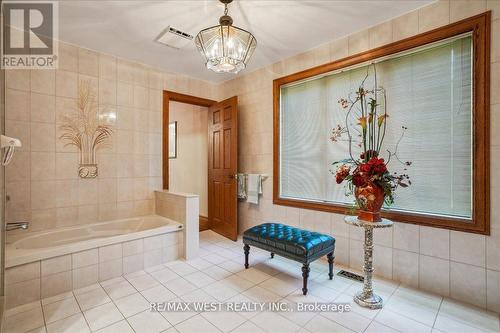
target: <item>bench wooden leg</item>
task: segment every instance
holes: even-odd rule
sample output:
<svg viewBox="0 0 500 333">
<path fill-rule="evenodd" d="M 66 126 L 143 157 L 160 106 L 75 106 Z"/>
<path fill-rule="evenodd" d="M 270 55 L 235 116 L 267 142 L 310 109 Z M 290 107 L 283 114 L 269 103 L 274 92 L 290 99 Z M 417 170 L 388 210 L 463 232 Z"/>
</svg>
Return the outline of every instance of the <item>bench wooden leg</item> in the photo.
<svg viewBox="0 0 500 333">
<path fill-rule="evenodd" d="M 245 262 L 245 269 L 248 269 L 249 265 L 248 260 L 249 256 L 249 252 L 250 248 L 249 245 L 245 244 L 244 246 Z"/>
<path fill-rule="evenodd" d="M 302 291 L 303 291 L 303 295 L 306 295 L 308 290 L 307 287 L 307 282 L 309 275 L 310 270 L 309 265 L 308 263 L 304 263 L 302 269 L 303 282 L 303 286 Z"/>
<path fill-rule="evenodd" d="M 274 258 L 274 256 L 275 254 L 271 252 L 270 257 L 272 258 L 270 259 Z"/>
<path fill-rule="evenodd" d="M 333 278 L 333 269 L 334 257 L 333 252 L 329 253 L 328 252 L 327 256 L 329 267 L 329 279 L 332 280 Z"/>
</svg>

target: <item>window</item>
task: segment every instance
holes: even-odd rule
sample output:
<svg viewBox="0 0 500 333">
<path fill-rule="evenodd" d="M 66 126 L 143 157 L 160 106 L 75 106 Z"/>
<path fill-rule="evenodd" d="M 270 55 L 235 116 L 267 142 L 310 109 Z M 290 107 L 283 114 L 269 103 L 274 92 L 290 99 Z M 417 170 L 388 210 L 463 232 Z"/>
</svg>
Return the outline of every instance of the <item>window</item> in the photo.
<svg viewBox="0 0 500 333">
<path fill-rule="evenodd" d="M 412 181 L 412 187 L 398 189 L 394 203 L 385 215 L 396 220 L 444 227 L 481 233 L 489 233 L 488 179 L 488 143 L 488 68 L 489 13 L 482 15 L 421 35 L 355 56 L 276 80 L 274 84 L 275 130 L 274 203 L 343 213 L 354 201 L 353 197 L 346 197 L 344 186 L 336 184 L 331 163 L 348 157 L 348 142 L 330 142 L 331 131 L 336 125 L 344 123 L 345 112 L 338 104 L 338 100 L 356 89 L 368 72 L 372 71 L 370 64 L 376 63 L 378 85 L 386 88 L 389 119 L 384 147 L 393 151 L 397 145 L 399 159 L 413 162 L 408 171 Z M 389 167 L 391 171 L 402 172 L 405 165 L 392 162 Z M 402 125 L 408 128 L 400 141 Z M 360 155 L 355 150 L 352 155 Z"/>
</svg>

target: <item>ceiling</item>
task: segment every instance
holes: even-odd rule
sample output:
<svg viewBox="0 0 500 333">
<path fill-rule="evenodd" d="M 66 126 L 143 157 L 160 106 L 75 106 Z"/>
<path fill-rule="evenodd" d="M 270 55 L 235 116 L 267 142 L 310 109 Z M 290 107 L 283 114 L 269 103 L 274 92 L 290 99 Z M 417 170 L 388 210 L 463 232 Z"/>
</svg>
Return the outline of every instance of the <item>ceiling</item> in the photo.
<svg viewBox="0 0 500 333">
<path fill-rule="evenodd" d="M 223 11 L 223 5 L 215 0 L 147 1 L 88 1 L 66 0 L 60 2 L 59 13 L 59 36 L 61 40 L 95 50 L 154 66 L 170 72 L 179 73 L 192 77 L 213 82 L 221 82 L 233 78 L 235 74 L 217 74 L 206 69 L 202 59 L 193 42 L 183 49 L 175 49 L 153 42 L 159 33 L 169 25 L 195 36 L 202 29 L 216 24 Z M 229 6 L 229 14 L 233 17 L 234 25 L 250 31 L 255 35 L 258 45 L 246 71 L 250 71 L 302 52 L 338 38 L 359 31 L 433 2 L 432 0 L 346 1 L 326 0 L 304 1 L 278 0 L 235 0 Z"/>
</svg>

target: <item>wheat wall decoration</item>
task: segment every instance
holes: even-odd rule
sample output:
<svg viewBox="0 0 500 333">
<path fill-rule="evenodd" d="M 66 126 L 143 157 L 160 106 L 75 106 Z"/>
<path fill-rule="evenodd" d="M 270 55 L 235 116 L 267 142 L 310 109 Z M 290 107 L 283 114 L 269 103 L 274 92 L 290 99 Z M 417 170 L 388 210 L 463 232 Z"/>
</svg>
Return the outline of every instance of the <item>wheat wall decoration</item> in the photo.
<svg viewBox="0 0 500 333">
<path fill-rule="evenodd" d="M 60 128 L 63 134 L 59 138 L 67 142 L 65 146 L 73 145 L 77 147 L 79 151 L 79 163 L 78 173 L 81 178 L 96 178 L 98 174 L 96 155 L 97 150 L 109 144 L 113 130 L 110 126 L 101 122 L 99 115 L 96 96 L 90 85 L 90 81 L 81 81 L 79 88 L 79 93 L 77 107 L 77 111 L 62 117 L 62 124 Z"/>
</svg>

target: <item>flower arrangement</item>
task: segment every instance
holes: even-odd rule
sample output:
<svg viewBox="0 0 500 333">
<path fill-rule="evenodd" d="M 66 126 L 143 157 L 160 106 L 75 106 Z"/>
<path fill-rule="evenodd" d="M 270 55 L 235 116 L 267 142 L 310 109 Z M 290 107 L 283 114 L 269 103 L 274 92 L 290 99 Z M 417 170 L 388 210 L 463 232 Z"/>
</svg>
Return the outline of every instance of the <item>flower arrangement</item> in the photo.
<svg viewBox="0 0 500 333">
<path fill-rule="evenodd" d="M 109 125 L 101 123 L 98 110 L 96 97 L 90 85 L 90 81 L 82 81 L 80 84 L 77 108 L 77 112 L 62 117 L 62 123 L 60 127 L 62 134 L 59 139 L 66 141 L 66 145 L 74 145 L 79 151 L 79 162 L 80 164 L 78 172 L 81 178 L 95 178 L 98 174 L 96 159 L 96 151 L 100 148 L 108 144 L 113 131 Z"/>
<path fill-rule="evenodd" d="M 406 173 L 389 172 L 387 165 L 393 156 L 406 167 L 411 165 L 411 162 L 402 162 L 397 155 L 397 148 L 407 128 L 403 126 L 401 135 L 394 152 L 387 150 L 388 157 L 387 161 L 380 156 L 386 132 L 388 115 L 386 108 L 386 92 L 384 88 L 377 86 L 375 65 L 374 67 L 375 83 L 373 89 L 365 89 L 365 83 L 369 75 L 367 74 L 356 91 L 352 93 L 345 99 L 340 99 L 339 103 L 342 109 L 346 111 L 345 120 L 345 125 L 338 125 L 332 130 L 331 140 L 335 142 L 342 141 L 346 136 L 349 144 L 349 158 L 334 162 L 333 166 L 339 166 L 335 173 L 336 184 L 347 183 L 348 195 L 354 192 L 358 211 L 358 218 L 375 222 L 381 220 L 380 210 L 384 202 L 388 205 L 394 204 L 394 192 L 399 186 L 404 187 L 411 185 L 411 181 Z M 359 157 L 353 157 L 352 143 L 356 143 L 362 151 Z M 353 118 L 358 120 L 354 127 L 351 123 Z M 357 139 L 353 136 L 357 133 Z"/>
</svg>

